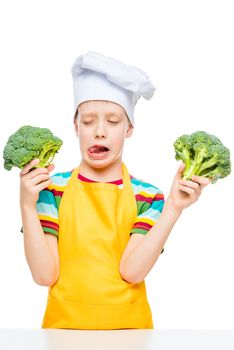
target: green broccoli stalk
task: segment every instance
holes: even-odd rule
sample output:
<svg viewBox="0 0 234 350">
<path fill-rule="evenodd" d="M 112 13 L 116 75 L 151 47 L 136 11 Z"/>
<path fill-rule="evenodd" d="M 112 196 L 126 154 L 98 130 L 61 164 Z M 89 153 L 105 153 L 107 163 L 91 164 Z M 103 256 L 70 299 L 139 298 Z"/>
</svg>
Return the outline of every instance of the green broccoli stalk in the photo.
<svg viewBox="0 0 234 350">
<path fill-rule="evenodd" d="M 198 131 L 188 135 L 183 135 L 177 139 L 174 143 L 174 148 L 176 153 L 175 157 L 177 160 L 181 160 L 186 164 L 183 174 L 182 178 L 187 180 L 191 180 L 192 176 L 195 175 L 206 177 L 210 179 L 211 183 L 215 183 L 219 178 L 223 178 L 229 175 L 231 171 L 230 150 L 226 148 L 218 137 L 209 134 L 203 131 Z M 190 152 L 188 152 L 188 146 L 186 145 L 190 145 Z"/>
<path fill-rule="evenodd" d="M 53 160 L 55 155 L 61 147 L 63 143 L 61 139 L 53 135 L 49 129 L 45 128 L 35 127 L 28 125 L 26 125 L 17 130 L 15 133 L 10 136 L 5 146 L 3 151 L 4 167 L 7 170 L 11 170 L 13 166 L 17 167 L 21 169 L 29 162 L 34 158 L 38 158 L 40 161 L 33 168 L 42 167 L 47 167 Z"/>
<path fill-rule="evenodd" d="M 186 179 L 191 179 L 191 177 L 195 174 L 197 174 L 205 158 L 207 158 L 209 155 L 209 148 L 206 143 L 205 145 L 204 143 L 198 144 L 197 143 L 193 145 L 193 152 L 191 152 L 193 155 L 192 159 L 190 156 L 190 166 L 185 168 L 184 172 L 183 173 L 183 178 Z"/>
</svg>

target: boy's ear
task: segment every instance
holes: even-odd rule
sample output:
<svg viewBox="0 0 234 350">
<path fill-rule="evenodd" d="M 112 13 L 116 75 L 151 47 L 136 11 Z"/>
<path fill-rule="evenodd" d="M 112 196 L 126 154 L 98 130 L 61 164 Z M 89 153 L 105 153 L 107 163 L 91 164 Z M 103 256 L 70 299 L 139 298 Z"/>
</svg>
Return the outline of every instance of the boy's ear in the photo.
<svg viewBox="0 0 234 350">
<path fill-rule="evenodd" d="M 133 129 L 133 126 L 129 123 L 128 129 L 127 129 L 126 133 L 126 137 L 130 137 L 132 135 L 134 127 Z"/>
<path fill-rule="evenodd" d="M 78 124 L 76 120 L 76 118 L 75 116 L 73 121 L 76 134 L 77 137 L 78 135 Z"/>
</svg>

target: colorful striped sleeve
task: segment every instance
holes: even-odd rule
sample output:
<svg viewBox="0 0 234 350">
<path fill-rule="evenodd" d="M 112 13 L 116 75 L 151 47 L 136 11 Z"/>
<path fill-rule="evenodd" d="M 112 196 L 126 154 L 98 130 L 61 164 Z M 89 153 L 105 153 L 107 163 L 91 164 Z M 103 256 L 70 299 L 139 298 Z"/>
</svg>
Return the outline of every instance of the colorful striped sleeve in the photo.
<svg viewBox="0 0 234 350">
<path fill-rule="evenodd" d="M 57 236 L 58 237 L 59 228 L 58 219 L 58 210 L 54 195 L 49 185 L 49 187 L 45 188 L 44 190 L 40 191 L 38 200 L 36 204 L 36 208 L 41 225 L 44 232 L 45 233 L 49 233 Z"/>
<path fill-rule="evenodd" d="M 36 210 L 44 233 L 49 233 L 59 237 L 59 220 L 58 216 L 60 203 L 66 186 L 69 179 L 72 173 L 72 171 L 57 173 L 51 176 L 52 183 L 46 188 L 39 192 L 39 196 L 36 205 Z M 21 227 L 21 231 L 23 234 L 23 227 Z"/>
<path fill-rule="evenodd" d="M 69 177 L 67 173 L 57 173 L 51 176 L 52 183 L 48 187 L 43 190 L 39 192 L 39 196 L 38 200 L 36 204 L 36 208 L 41 225 L 44 233 L 49 233 L 54 235 L 58 237 L 59 235 L 59 223 L 58 212 L 60 203 L 65 187 L 67 181 Z"/>
<path fill-rule="evenodd" d="M 38 200 L 36 204 L 36 208 L 41 224 L 44 233 L 49 233 L 59 237 L 59 208 L 62 197 L 66 186 L 69 179 L 71 175 L 72 171 L 66 171 L 68 172 L 57 173 L 51 176 L 52 183 L 48 187 L 41 191 L 40 191 Z"/>
<path fill-rule="evenodd" d="M 165 203 L 164 196 L 163 192 L 158 188 L 150 184 L 145 182 L 142 180 L 138 180 L 135 178 L 132 180 L 135 192 L 137 187 L 137 193 L 135 194 L 136 198 L 137 206 L 137 211 L 138 215 L 134 222 L 133 227 L 130 233 L 130 235 L 134 233 L 146 234 L 157 221 L 161 214 Z M 164 251 L 163 247 L 162 253 Z"/>
<path fill-rule="evenodd" d="M 36 210 L 44 233 L 49 233 L 57 236 L 58 238 L 58 231 L 59 227 L 58 222 L 58 210 L 55 198 L 50 186 L 39 192 L 39 195 L 38 200 L 36 204 Z M 21 228 L 21 232 L 23 233 L 23 225 Z"/>
</svg>

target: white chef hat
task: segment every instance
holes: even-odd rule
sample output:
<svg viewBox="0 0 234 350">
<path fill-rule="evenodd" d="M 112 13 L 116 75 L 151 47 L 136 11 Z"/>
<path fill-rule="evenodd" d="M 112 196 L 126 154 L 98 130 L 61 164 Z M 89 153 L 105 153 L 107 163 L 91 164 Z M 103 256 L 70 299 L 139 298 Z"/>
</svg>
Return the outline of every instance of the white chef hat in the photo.
<svg viewBox="0 0 234 350">
<path fill-rule="evenodd" d="M 97 52 L 90 51 L 78 57 L 75 60 L 71 70 L 73 81 L 74 104 L 75 114 L 79 104 L 85 101 L 92 100 L 106 100 L 114 102 L 120 105 L 124 108 L 129 119 L 134 127 L 134 108 L 138 100 L 142 96 L 148 100 L 153 96 L 155 89 L 147 74 L 139 68 L 125 64 L 122 62 L 111 57 L 107 57 Z"/>
</svg>

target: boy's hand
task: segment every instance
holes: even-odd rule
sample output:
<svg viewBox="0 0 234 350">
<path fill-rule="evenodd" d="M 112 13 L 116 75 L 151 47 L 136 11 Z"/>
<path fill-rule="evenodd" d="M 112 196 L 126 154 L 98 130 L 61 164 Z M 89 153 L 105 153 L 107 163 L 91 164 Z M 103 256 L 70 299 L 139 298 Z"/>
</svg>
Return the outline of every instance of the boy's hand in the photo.
<svg viewBox="0 0 234 350">
<path fill-rule="evenodd" d="M 30 208 L 34 208 L 39 196 L 39 192 L 48 186 L 51 182 L 50 175 L 49 177 L 49 172 L 54 169 L 54 165 L 50 164 L 47 168 L 43 167 L 32 169 L 39 161 L 38 159 L 34 159 L 24 166 L 20 173 L 20 203 L 21 207 Z"/>
<path fill-rule="evenodd" d="M 182 176 L 185 165 L 183 162 L 179 167 L 173 181 L 171 189 L 168 198 L 172 205 L 175 210 L 180 212 L 192 204 L 197 201 L 204 187 L 210 183 L 210 180 L 207 178 L 199 176 L 193 176 L 192 180 L 182 180 Z"/>
</svg>

